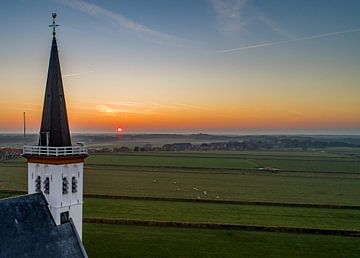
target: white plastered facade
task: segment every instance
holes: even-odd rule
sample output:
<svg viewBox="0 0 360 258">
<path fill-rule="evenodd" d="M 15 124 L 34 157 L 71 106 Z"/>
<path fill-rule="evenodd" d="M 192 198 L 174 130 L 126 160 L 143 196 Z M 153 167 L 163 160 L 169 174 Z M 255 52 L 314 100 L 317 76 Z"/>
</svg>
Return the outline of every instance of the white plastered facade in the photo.
<svg viewBox="0 0 360 258">
<path fill-rule="evenodd" d="M 49 208 L 56 224 L 61 225 L 61 214 L 68 212 L 69 218 L 72 218 L 78 234 L 82 239 L 82 224 L 83 202 L 83 163 L 63 164 L 56 165 L 50 164 L 28 163 L 28 194 L 37 193 L 36 184 L 36 180 L 40 175 L 40 188 L 44 195 L 49 205 Z M 63 193 L 63 178 L 66 177 L 68 184 L 68 193 Z M 49 178 L 49 193 L 46 193 L 45 188 L 45 182 L 46 178 Z M 75 193 L 72 190 L 73 177 L 75 177 L 77 185 Z"/>
</svg>

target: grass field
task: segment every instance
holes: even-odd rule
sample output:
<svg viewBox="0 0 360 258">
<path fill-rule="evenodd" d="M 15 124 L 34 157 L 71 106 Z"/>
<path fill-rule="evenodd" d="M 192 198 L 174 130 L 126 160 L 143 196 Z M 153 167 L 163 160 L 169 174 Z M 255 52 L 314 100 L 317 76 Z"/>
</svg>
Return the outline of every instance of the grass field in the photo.
<svg viewBox="0 0 360 258">
<path fill-rule="evenodd" d="M 274 202 L 279 203 L 299 203 L 349 205 L 360 205 L 360 159 L 357 150 L 336 148 L 323 151 L 268 151 L 169 153 L 145 153 L 110 155 L 92 155 L 86 161 L 84 176 L 84 194 L 117 195 L 140 197 L 153 197 Z M 318 235 L 252 232 L 229 230 L 170 228 L 96 224 L 84 224 L 84 241 L 89 257 L 170 257 L 357 257 L 360 252 L 360 238 Z M 220 223 L 273 226 L 302 227 L 329 229 L 360 230 L 360 210 L 348 209 L 319 208 L 210 203 L 171 201 L 107 199 L 86 198 L 84 206 L 84 217 L 95 217 L 144 220 Z M 27 190 L 27 168 L 23 158 L 0 164 L 0 190 Z M 259 171 L 258 167 L 268 167 L 281 169 L 277 172 Z M 9 195 L 0 194 L 1 198 Z"/>
<path fill-rule="evenodd" d="M 296 156 L 285 153 L 276 154 L 275 152 L 265 152 L 261 154 L 258 152 L 252 155 L 246 153 L 234 154 L 225 154 L 221 152 L 216 154 L 210 153 L 206 154 L 171 153 L 166 154 L 162 153 L 152 154 L 99 155 L 90 156 L 87 161 L 87 165 L 110 165 L 133 166 L 139 166 L 139 164 L 144 167 L 168 167 L 191 168 L 208 168 L 231 169 L 238 169 L 242 170 L 251 169 L 256 169 L 260 167 L 271 167 L 286 171 L 316 171 L 339 172 L 345 172 L 360 173 L 360 159 L 353 157 L 335 156 L 322 155 L 317 152 L 315 156 L 312 152 L 307 152 L 301 156 Z"/>
<path fill-rule="evenodd" d="M 355 175 L 349 176 L 308 175 L 298 174 L 253 174 L 249 173 L 239 174 L 190 173 L 158 172 L 101 170 L 87 170 L 85 180 L 85 193 L 98 193 L 114 195 L 149 196 L 183 198 L 200 198 L 215 199 L 218 195 L 219 199 L 236 200 L 259 201 L 286 202 L 342 204 L 355 205 L 360 205 L 360 176 Z M 204 191 L 208 192 L 206 196 L 202 193 Z"/>
<path fill-rule="evenodd" d="M 27 190 L 27 168 L 23 166 L 9 166 L 9 164 L 4 165 L 3 163 L 0 163 L 0 189 L 24 190 Z"/>
<path fill-rule="evenodd" d="M 360 230 L 360 210 L 348 209 L 320 208 L 296 207 L 287 207 L 256 205 L 232 204 L 167 201 L 114 199 L 85 198 L 84 203 L 84 217 L 112 218 L 119 219 L 142 220 L 175 221 L 197 223 L 215 223 L 272 226 L 326 229 L 345 230 Z M 14 194 L 10 194 L 0 193 L 0 199 L 15 196 Z"/>
<path fill-rule="evenodd" d="M 262 167 L 269 167 L 279 169 L 282 171 L 307 171 L 314 172 L 318 171 L 327 172 L 337 172 L 360 173 L 360 157 L 347 154 L 337 154 L 325 152 L 303 151 L 304 152 L 294 151 L 261 151 L 256 151 L 252 152 L 246 151 L 241 152 L 199 152 L 189 153 L 185 152 L 133 153 L 112 154 L 100 155 L 92 155 L 86 160 L 86 164 L 90 167 L 96 165 L 108 166 L 149 167 L 161 168 L 165 167 L 174 168 L 191 168 L 214 169 L 251 170 L 255 170 Z M 24 163 L 25 159 L 17 159 L 6 163 L 19 164 Z"/>
<path fill-rule="evenodd" d="M 245 169 L 252 169 L 256 168 L 257 164 L 252 161 L 244 159 L 232 158 L 218 158 L 198 156 L 197 157 L 185 156 L 171 156 L 159 155 L 155 156 L 145 155 L 96 155 L 88 157 L 87 164 L 98 164 L 136 166 L 140 165 L 146 167 L 146 166 L 169 167 L 210 168 L 227 168 L 234 169 L 238 168 Z"/>
<path fill-rule="evenodd" d="M 284 207 L 257 205 L 224 204 L 164 201 L 138 200 L 120 200 L 106 199 L 86 198 L 84 206 L 84 217 L 91 217 L 116 218 L 126 219 L 145 220 L 175 221 L 238 224 L 269 226 L 302 227 L 309 228 L 360 230 L 360 210 L 340 209 L 313 208 L 293 207 Z"/>
<path fill-rule="evenodd" d="M 84 177 L 85 183 L 85 193 L 90 194 L 141 196 L 184 198 L 218 199 L 231 200 L 306 203 L 334 204 L 349 205 L 360 205 L 360 174 L 346 174 L 336 173 L 332 174 L 293 172 L 279 172 L 275 173 L 255 171 L 235 171 L 231 172 L 219 170 L 200 169 L 166 168 L 138 167 L 143 164 L 141 158 L 148 158 L 148 156 L 136 156 L 137 161 L 136 166 L 125 167 L 121 166 L 94 166 L 88 165 L 85 169 Z M 27 180 L 27 175 L 25 163 L 13 163 L 0 164 L 0 189 L 9 189 L 26 190 Z M 103 155 L 90 157 L 103 163 L 105 158 L 112 159 L 113 164 L 122 160 L 121 155 L 107 157 Z"/>
<path fill-rule="evenodd" d="M 280 233 L 246 232 L 247 231 L 221 230 L 172 228 L 116 225 L 92 224 L 84 224 L 84 236 L 83 240 L 89 257 L 193 257 L 319 257 L 345 257 L 349 258 L 353 257 L 357 257 L 360 252 L 360 238 L 316 235 L 303 235 Z"/>
</svg>

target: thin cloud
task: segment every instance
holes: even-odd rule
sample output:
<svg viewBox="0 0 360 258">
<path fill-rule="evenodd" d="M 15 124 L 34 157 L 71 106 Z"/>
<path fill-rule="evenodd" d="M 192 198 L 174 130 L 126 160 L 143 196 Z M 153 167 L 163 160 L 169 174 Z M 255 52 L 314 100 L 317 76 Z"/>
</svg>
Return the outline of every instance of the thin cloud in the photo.
<svg viewBox="0 0 360 258">
<path fill-rule="evenodd" d="M 130 102 L 97 102 L 96 105 L 109 105 L 117 107 L 123 107 L 140 108 L 147 108 L 152 107 L 155 105 L 153 104 L 144 103 Z"/>
<path fill-rule="evenodd" d="M 310 36 L 287 40 L 281 41 L 270 42 L 245 46 L 237 48 L 220 50 L 215 53 L 219 54 L 233 52 L 257 48 L 280 45 L 290 43 L 315 39 L 323 38 L 328 37 L 345 34 L 351 33 L 360 32 L 360 28 L 356 29 L 341 31 L 326 33 Z"/>
<path fill-rule="evenodd" d="M 95 71 L 84 71 L 86 72 L 72 73 L 63 75 L 63 77 L 75 77 L 80 76 L 86 74 L 92 73 Z"/>
<path fill-rule="evenodd" d="M 274 32 L 279 35 L 285 38 L 289 39 L 294 38 L 294 35 L 293 35 L 286 30 L 276 22 L 268 17 L 260 11 L 256 10 L 257 16 L 256 14 L 256 19 L 264 24 Z"/>
<path fill-rule="evenodd" d="M 139 37 L 152 42 L 160 44 L 169 44 L 178 46 L 182 46 L 187 45 L 194 42 L 177 36 L 165 33 L 152 29 L 142 24 L 135 22 L 120 14 L 111 11 L 94 4 L 90 3 L 80 0 L 57 0 L 62 4 L 92 16 L 95 17 L 100 17 L 108 19 L 114 22 L 124 29 L 138 36 Z"/>
<path fill-rule="evenodd" d="M 204 110 L 210 110 L 207 108 L 202 106 L 190 104 L 184 103 L 178 103 L 173 105 L 175 108 L 182 107 L 193 109 Z M 169 105 L 170 107 L 170 104 Z"/>
<path fill-rule="evenodd" d="M 108 115 L 115 115 L 127 113 L 140 114 L 156 114 L 165 110 L 183 110 L 184 108 L 188 109 L 197 110 L 208 110 L 208 108 L 196 105 L 189 104 L 185 103 L 150 103 L 146 102 L 142 103 L 132 102 L 97 102 L 85 109 L 94 109 L 99 112 Z"/>
<path fill-rule="evenodd" d="M 110 104 L 116 106 L 120 106 L 135 107 L 147 107 L 147 105 L 137 103 L 131 102 L 118 103 L 116 102 L 110 102 L 107 104 Z"/>
<path fill-rule="evenodd" d="M 140 114 L 154 114 L 154 110 L 157 108 L 152 105 L 138 103 L 126 102 L 122 103 L 106 102 L 97 102 L 99 103 L 95 103 L 95 109 L 99 112 L 108 115 L 115 115 L 127 113 Z M 93 109 L 93 107 L 90 108 Z"/>
<path fill-rule="evenodd" d="M 210 0 L 217 17 L 217 27 L 219 31 L 226 35 L 234 35 L 234 33 L 238 33 L 244 31 L 247 26 L 255 21 L 262 23 L 274 32 L 286 38 L 291 38 L 292 35 L 274 21 L 268 17 L 256 8 L 250 5 L 251 0 Z"/>
<path fill-rule="evenodd" d="M 238 32 L 242 30 L 244 26 L 244 20 L 242 15 L 242 11 L 248 1 L 249 0 L 212 0 L 211 2 L 214 10 L 216 14 L 218 22 L 218 30 L 225 34 L 232 34 Z"/>
<path fill-rule="evenodd" d="M 114 107 L 110 105 L 99 105 L 95 106 L 95 108 L 98 112 L 103 113 L 107 115 L 115 115 L 127 113 L 142 114 L 148 114 L 150 113 L 149 110 L 141 110 L 129 108 Z"/>
</svg>

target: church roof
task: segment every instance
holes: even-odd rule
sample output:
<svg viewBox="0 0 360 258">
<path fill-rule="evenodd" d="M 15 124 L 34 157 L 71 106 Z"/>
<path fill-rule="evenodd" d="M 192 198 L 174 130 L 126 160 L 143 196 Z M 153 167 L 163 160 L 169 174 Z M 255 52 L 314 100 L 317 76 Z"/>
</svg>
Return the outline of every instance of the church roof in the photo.
<svg viewBox="0 0 360 258">
<path fill-rule="evenodd" d="M 42 193 L 34 194 L 0 200 L 0 257 L 87 257 L 87 255 L 81 241 L 71 220 L 61 225 L 56 226 L 51 214 L 46 200 Z"/>
<path fill-rule="evenodd" d="M 42 118 L 40 133 L 40 137 L 39 146 L 49 146 L 56 147 L 71 146 L 71 141 L 66 106 L 59 59 L 57 43 L 56 38 L 54 33 L 51 50 L 48 72 Z"/>
</svg>

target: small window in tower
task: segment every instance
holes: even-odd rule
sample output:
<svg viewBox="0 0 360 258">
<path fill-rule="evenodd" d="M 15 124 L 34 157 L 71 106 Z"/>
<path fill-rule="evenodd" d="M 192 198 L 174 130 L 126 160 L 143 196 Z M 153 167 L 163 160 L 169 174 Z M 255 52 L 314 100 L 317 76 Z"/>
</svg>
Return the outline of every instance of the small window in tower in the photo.
<svg viewBox="0 0 360 258">
<path fill-rule="evenodd" d="M 78 190 L 78 184 L 77 180 L 75 176 L 73 176 L 72 179 L 72 193 L 76 193 Z"/>
<path fill-rule="evenodd" d="M 41 192 L 41 177 L 39 176 L 37 176 L 35 180 L 35 192 Z"/>
<path fill-rule="evenodd" d="M 69 221 L 69 211 L 65 211 L 67 212 L 62 212 L 60 215 L 60 220 L 61 224 L 63 224 Z"/>
<path fill-rule="evenodd" d="M 45 194 L 49 194 L 50 190 L 49 179 L 49 177 L 46 177 L 45 181 L 44 179 L 44 192 Z"/>
<path fill-rule="evenodd" d="M 67 194 L 69 189 L 68 190 L 69 186 L 69 183 L 67 177 L 63 177 L 62 184 L 62 192 L 63 194 Z"/>
</svg>

